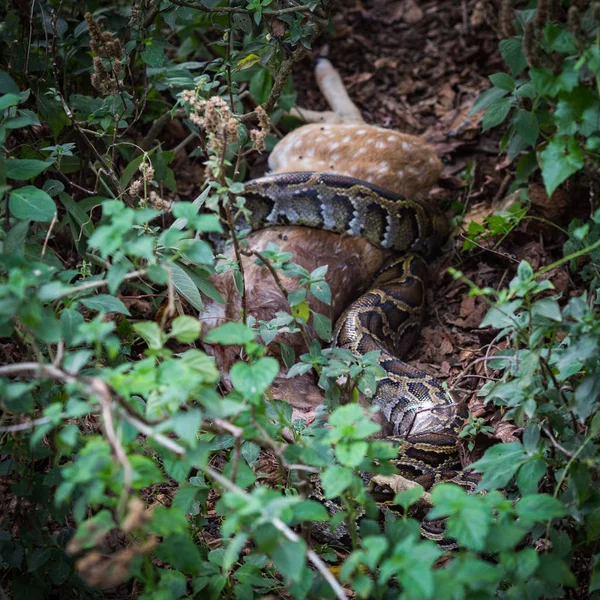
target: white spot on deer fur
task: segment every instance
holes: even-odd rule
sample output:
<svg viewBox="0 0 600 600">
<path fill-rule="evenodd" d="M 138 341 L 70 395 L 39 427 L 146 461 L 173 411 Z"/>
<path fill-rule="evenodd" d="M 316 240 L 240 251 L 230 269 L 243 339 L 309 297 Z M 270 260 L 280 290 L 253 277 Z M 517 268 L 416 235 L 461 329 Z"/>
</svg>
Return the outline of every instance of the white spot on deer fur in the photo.
<svg viewBox="0 0 600 600">
<path fill-rule="evenodd" d="M 377 167 L 373 165 L 370 165 L 366 170 L 367 173 L 374 173 L 377 169 Z"/>
<path fill-rule="evenodd" d="M 402 149 L 406 151 L 409 151 L 411 148 L 412 147 L 411 144 L 408 143 L 403 141 L 401 145 Z"/>
<path fill-rule="evenodd" d="M 399 177 L 401 178 L 404 177 L 404 171 L 402 170 L 401 170 L 397 171 L 398 178 Z"/>
<path fill-rule="evenodd" d="M 397 136 L 395 135 L 391 135 L 387 137 L 387 141 L 389 142 L 393 142 L 397 140 Z"/>
<path fill-rule="evenodd" d="M 302 141 L 303 140 L 299 139 L 295 141 L 293 145 L 294 148 L 298 148 L 302 143 Z"/>
<path fill-rule="evenodd" d="M 349 136 L 345 136 L 342 140 L 343 143 L 349 143 L 351 139 L 351 137 Z"/>
<path fill-rule="evenodd" d="M 378 141 L 375 145 L 377 149 L 382 149 L 386 147 L 388 145 L 384 142 Z"/>
<path fill-rule="evenodd" d="M 318 136 L 315 141 L 318 143 L 322 143 L 324 140 L 324 138 L 322 136 Z"/>
<path fill-rule="evenodd" d="M 305 155 L 308 157 L 314 157 L 315 153 L 315 151 L 314 147 L 313 147 L 306 150 Z"/>
<path fill-rule="evenodd" d="M 337 150 L 335 149 L 339 148 L 340 144 L 336 142 L 335 142 L 331 144 L 330 143 L 329 149 L 332 151 Z"/>
<path fill-rule="evenodd" d="M 331 155 L 331 160 L 336 161 L 338 161 L 339 160 L 341 156 L 340 153 L 335 153 Z"/>
<path fill-rule="evenodd" d="M 364 129 L 360 129 L 356 131 L 356 134 L 359 135 L 364 135 L 366 134 L 366 130 Z"/>
<path fill-rule="evenodd" d="M 363 147 L 362 147 L 358 149 L 356 153 L 356 156 L 358 156 L 366 152 L 366 149 Z"/>
</svg>

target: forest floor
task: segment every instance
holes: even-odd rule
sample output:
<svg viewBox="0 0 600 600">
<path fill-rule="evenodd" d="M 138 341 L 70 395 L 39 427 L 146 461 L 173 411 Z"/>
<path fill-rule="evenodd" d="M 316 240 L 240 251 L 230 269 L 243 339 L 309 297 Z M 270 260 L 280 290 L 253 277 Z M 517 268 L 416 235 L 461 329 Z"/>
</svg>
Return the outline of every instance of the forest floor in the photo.
<svg viewBox="0 0 600 600">
<path fill-rule="evenodd" d="M 514 196 L 507 194 L 515 176 L 516 161 L 511 163 L 499 152 L 502 128 L 482 132 L 480 115 L 467 115 L 479 94 L 490 87 L 488 75 L 508 70 L 498 50 L 499 37 L 484 19 L 474 0 L 416 2 L 412 0 L 380 1 L 353 0 L 334 10 L 332 31 L 317 40 L 312 56 L 295 69 L 294 80 L 300 106 L 315 109 L 327 108 L 314 80 L 312 58 L 327 56 L 341 74 L 349 92 L 368 123 L 422 136 L 434 147 L 445 165 L 442 177 L 430 196 L 430 201 L 449 208 L 448 216 L 464 215 L 442 256 L 431 266 L 432 284 L 425 325 L 410 362 L 447 381 L 451 389 L 468 402 L 474 417 L 483 417 L 496 433 L 478 436 L 472 453 L 463 448 L 464 467 L 480 457 L 491 443 L 516 441 L 517 427 L 502 420 L 502 413 L 478 399 L 477 390 L 494 375 L 482 358 L 505 347 L 503 340 L 494 342 L 495 330 L 478 328 L 488 308 L 482 299 L 469 296 L 467 286 L 448 275 L 448 267 L 455 267 L 480 287 L 506 288 L 521 260 L 529 261 L 534 271 L 562 257 L 563 233 L 557 228 L 534 219 L 526 219 L 501 241 L 489 239 L 470 252 L 461 251 L 469 221 L 482 222 L 485 217 L 508 207 Z M 549 199 L 540 183 L 533 183 L 528 190 L 532 206 L 530 213 L 563 225 L 576 215 L 564 192 L 557 192 Z M 565 266 L 547 273 L 558 291 L 567 296 L 580 293 Z M 577 203 L 586 215 L 587 199 Z"/>
</svg>

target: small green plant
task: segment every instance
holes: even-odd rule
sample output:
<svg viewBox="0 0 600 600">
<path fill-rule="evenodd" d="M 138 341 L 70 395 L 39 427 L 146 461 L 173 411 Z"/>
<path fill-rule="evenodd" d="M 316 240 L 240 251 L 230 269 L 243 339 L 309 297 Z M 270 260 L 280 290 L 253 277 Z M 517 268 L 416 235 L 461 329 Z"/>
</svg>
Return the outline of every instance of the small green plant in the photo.
<svg viewBox="0 0 600 600">
<path fill-rule="evenodd" d="M 481 95 L 471 110 L 473 114 L 485 109 L 482 125 L 484 131 L 508 121 L 509 126 L 500 145 L 512 161 L 520 157 L 516 169 L 515 187 L 521 187 L 535 171 L 540 168 L 546 190 L 549 195 L 568 178 L 588 165 L 593 173 L 600 157 L 600 47 L 599 40 L 600 10 L 597 2 L 569 2 L 560 4 L 539 0 L 537 9 L 529 8 L 515 12 L 513 25 L 518 34 L 500 41 L 500 50 L 512 74 L 498 73 L 490 76 L 492 87 Z"/>
</svg>

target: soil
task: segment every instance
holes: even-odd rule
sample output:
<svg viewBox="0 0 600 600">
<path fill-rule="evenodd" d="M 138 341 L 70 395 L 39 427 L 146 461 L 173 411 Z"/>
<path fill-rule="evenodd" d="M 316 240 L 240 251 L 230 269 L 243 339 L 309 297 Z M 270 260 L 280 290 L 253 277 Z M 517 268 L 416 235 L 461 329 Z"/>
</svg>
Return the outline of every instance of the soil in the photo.
<svg viewBox="0 0 600 600">
<path fill-rule="evenodd" d="M 480 115 L 467 115 L 478 95 L 490 86 L 488 75 L 508 70 L 498 50 L 499 37 L 481 13 L 478 2 L 472 0 L 416 2 L 412 0 L 354 0 L 334 8 L 331 31 L 319 38 L 311 56 L 295 67 L 294 80 L 299 106 L 319 110 L 328 108 L 314 81 L 313 60 L 324 55 L 337 67 L 351 96 L 368 123 L 421 136 L 434 146 L 445 166 L 439 185 L 432 192 L 429 200 L 447 208 L 448 218 L 455 217 L 457 202 L 464 217 L 440 258 L 431 266 L 432 282 L 428 314 L 420 341 L 410 362 L 444 379 L 456 393 L 467 401 L 473 414 L 493 426 L 496 433 L 478 437 L 472 453 L 463 448 L 464 467 L 478 458 L 490 444 L 515 440 L 519 432 L 490 406 L 484 406 L 476 391 L 495 374 L 486 367 L 486 356 L 506 346 L 505 340 L 495 340 L 496 331 L 478 327 L 488 308 L 482 299 L 469 296 L 467 286 L 448 275 L 448 267 L 454 267 L 479 286 L 501 289 L 514 277 L 518 263 L 526 259 L 535 270 L 562 257 L 563 236 L 558 229 L 528 219 L 504 239 L 491 241 L 469 252 L 462 251 L 467 225 L 472 220 L 480 221 L 503 206 L 516 168 L 499 151 L 503 129 L 498 128 L 482 133 Z M 567 203 L 564 192 L 548 198 L 542 186 L 536 184 L 529 189 L 534 214 L 564 222 Z M 557 289 L 567 296 L 577 292 L 566 267 L 547 274 Z"/>
</svg>

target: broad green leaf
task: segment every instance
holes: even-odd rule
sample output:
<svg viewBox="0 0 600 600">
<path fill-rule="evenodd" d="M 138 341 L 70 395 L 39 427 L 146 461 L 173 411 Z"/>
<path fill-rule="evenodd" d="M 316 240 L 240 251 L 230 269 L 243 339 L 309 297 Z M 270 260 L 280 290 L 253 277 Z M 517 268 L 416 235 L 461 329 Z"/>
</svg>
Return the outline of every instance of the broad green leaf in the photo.
<svg viewBox="0 0 600 600">
<path fill-rule="evenodd" d="M 497 88 L 511 92 L 515 87 L 515 83 L 512 77 L 505 73 L 500 72 L 489 76 L 489 78 L 493 85 Z"/>
<path fill-rule="evenodd" d="M 87 298 L 80 299 L 80 302 L 89 309 L 107 313 L 118 313 L 130 316 L 130 312 L 120 299 L 108 294 L 99 294 L 99 295 Z"/>
<path fill-rule="evenodd" d="M 18 104 L 21 100 L 18 94 L 11 93 L 7 93 L 0 97 L 0 111 L 10 107 Z"/>
<path fill-rule="evenodd" d="M 336 445 L 335 450 L 336 456 L 341 464 L 348 467 L 358 467 L 365 458 L 368 450 L 368 444 L 364 441 L 354 441 L 350 442 L 340 442 Z"/>
<path fill-rule="evenodd" d="M 492 88 L 483 92 L 478 98 L 469 112 L 468 115 L 469 116 L 473 115 L 487 108 L 496 101 L 506 96 L 508 92 L 497 88 Z"/>
<path fill-rule="evenodd" d="M 177 292 L 183 296 L 191 305 L 199 311 L 204 310 L 204 304 L 197 287 L 193 280 L 185 271 L 182 267 L 175 263 L 172 263 L 170 267 L 171 268 L 173 284 Z"/>
<path fill-rule="evenodd" d="M 423 496 L 424 490 L 422 486 L 416 484 L 416 486 L 402 491 L 396 494 L 392 504 L 400 506 L 406 511 L 413 504 Z"/>
<path fill-rule="evenodd" d="M 45 192 L 34 186 L 25 186 L 11 191 L 9 199 L 9 208 L 12 215 L 17 218 L 46 222 L 51 221 L 56 213 L 56 207 L 51 197 Z"/>
<path fill-rule="evenodd" d="M 352 484 L 353 477 L 353 473 L 351 469 L 337 465 L 333 465 L 324 470 L 321 476 L 321 482 L 327 499 L 331 499 L 337 497 Z"/>
<path fill-rule="evenodd" d="M 201 325 L 197 318 L 187 316 L 180 316 L 175 318 L 172 324 L 171 330 L 168 335 L 170 337 L 175 337 L 179 342 L 186 343 L 193 343 L 200 335 L 201 329 Z"/>
<path fill-rule="evenodd" d="M 236 390 L 248 397 L 255 397 L 263 394 L 271 384 L 279 371 L 279 365 L 276 359 L 272 357 L 262 357 L 252 365 L 241 362 L 236 363 L 231 369 L 230 374 L 232 384 Z"/>
<path fill-rule="evenodd" d="M 482 130 L 485 131 L 502 123 L 508 115 L 512 107 L 514 102 L 512 98 L 505 98 L 503 97 L 493 102 L 487 109 L 482 121 Z"/>
<path fill-rule="evenodd" d="M 158 324 L 151 321 L 134 323 L 132 326 L 135 332 L 139 334 L 147 343 L 150 349 L 158 349 L 162 348 L 163 342 L 163 334 Z"/>
<path fill-rule="evenodd" d="M 554 518 L 559 518 L 567 515 L 568 511 L 558 499 L 546 494 L 534 494 L 523 497 L 516 505 L 516 513 L 523 519 L 536 522 L 540 521 L 544 522 Z"/>
<path fill-rule="evenodd" d="M 482 458 L 469 466 L 474 470 L 485 473 L 478 488 L 487 490 L 503 488 L 509 481 L 516 472 L 521 464 L 527 460 L 527 455 L 521 443 L 519 442 L 509 442 L 495 445 L 488 449 Z"/>
<path fill-rule="evenodd" d="M 539 133 L 539 126 L 537 117 L 535 112 L 526 111 L 522 109 L 518 109 L 514 117 L 513 122 L 518 133 L 527 144 L 535 148 Z"/>
<path fill-rule="evenodd" d="M 303 540 L 296 542 L 289 541 L 284 539 L 278 543 L 276 548 L 271 555 L 274 564 L 278 571 L 286 578 L 296 583 L 303 573 L 306 560 L 306 545 Z"/>
<path fill-rule="evenodd" d="M 532 316 L 537 316 L 546 318 L 561 323 L 562 317 L 559 305 L 556 299 L 552 298 L 542 298 L 534 303 L 532 306 L 531 311 Z"/>
<path fill-rule="evenodd" d="M 527 61 L 523 49 L 523 41 L 521 36 L 500 40 L 499 46 L 501 55 L 511 70 L 513 77 L 519 74 L 527 65 Z"/>
<path fill-rule="evenodd" d="M 236 322 L 229 322 L 209 331 L 204 337 L 204 341 L 210 343 L 216 343 L 225 345 L 244 344 L 248 343 L 254 340 L 256 333 L 244 324 Z"/>
<path fill-rule="evenodd" d="M 6 177 L 10 179 L 21 180 L 28 180 L 35 177 L 50 167 L 52 164 L 43 161 L 32 159 L 15 159 L 13 158 L 6 161 Z"/>
<path fill-rule="evenodd" d="M 568 178 L 582 168 L 584 164 L 583 153 L 577 142 L 574 138 L 569 138 L 567 143 L 563 137 L 555 136 L 541 153 L 541 158 L 542 162 L 541 166 L 543 179 L 546 190 L 549 196 L 556 190 L 556 188 Z"/>
</svg>

